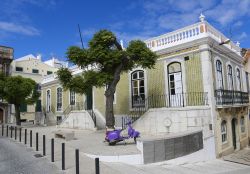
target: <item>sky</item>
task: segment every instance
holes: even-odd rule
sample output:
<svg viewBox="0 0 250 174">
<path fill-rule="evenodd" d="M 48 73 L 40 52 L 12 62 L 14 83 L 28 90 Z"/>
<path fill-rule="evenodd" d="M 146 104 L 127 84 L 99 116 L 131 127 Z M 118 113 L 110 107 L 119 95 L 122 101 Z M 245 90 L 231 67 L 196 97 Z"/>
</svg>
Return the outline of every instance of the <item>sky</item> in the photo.
<svg viewBox="0 0 250 174">
<path fill-rule="evenodd" d="M 130 40 L 137 39 L 145 39 L 163 34 L 199 21 L 199 16 L 201 12 L 206 16 L 206 20 L 215 27 L 222 32 L 234 42 L 239 41 L 242 47 L 250 48 L 250 0 L 106 0 L 92 0 L 90 1 L 84 0 L 6 0 L 0 0 L 0 45 L 9 46 L 14 48 L 14 57 L 17 58 L 30 54 L 41 54 L 44 61 L 54 56 L 62 60 L 66 60 L 66 53 L 68 47 L 73 45 L 80 46 L 80 39 L 77 25 L 80 25 L 85 48 L 95 32 L 101 29 L 108 29 L 114 32 L 120 41 L 121 38 L 126 45 Z"/>
</svg>

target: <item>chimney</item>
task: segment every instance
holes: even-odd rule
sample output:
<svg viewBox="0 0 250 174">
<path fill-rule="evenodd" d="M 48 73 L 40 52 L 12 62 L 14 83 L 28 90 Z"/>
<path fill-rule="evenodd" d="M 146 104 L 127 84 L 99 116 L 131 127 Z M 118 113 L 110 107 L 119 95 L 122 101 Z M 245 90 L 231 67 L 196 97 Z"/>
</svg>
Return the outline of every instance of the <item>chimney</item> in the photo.
<svg viewBox="0 0 250 174">
<path fill-rule="evenodd" d="M 39 54 L 37 55 L 37 59 L 41 61 L 42 56 L 43 55 Z"/>
</svg>

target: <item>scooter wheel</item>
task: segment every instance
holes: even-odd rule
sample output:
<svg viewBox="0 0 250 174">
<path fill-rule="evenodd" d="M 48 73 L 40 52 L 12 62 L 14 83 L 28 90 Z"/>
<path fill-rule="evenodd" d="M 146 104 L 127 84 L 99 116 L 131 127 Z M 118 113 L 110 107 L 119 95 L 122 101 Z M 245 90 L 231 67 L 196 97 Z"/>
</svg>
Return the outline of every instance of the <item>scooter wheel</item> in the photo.
<svg viewBox="0 0 250 174">
<path fill-rule="evenodd" d="M 109 142 L 109 145 L 112 146 L 116 145 L 116 141 L 113 141 Z"/>
</svg>

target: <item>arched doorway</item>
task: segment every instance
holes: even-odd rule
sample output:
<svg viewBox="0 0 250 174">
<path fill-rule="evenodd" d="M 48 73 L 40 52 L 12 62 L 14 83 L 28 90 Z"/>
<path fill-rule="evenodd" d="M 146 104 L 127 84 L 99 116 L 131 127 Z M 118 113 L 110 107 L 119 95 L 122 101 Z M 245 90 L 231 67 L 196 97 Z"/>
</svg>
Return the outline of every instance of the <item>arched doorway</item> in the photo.
<svg viewBox="0 0 250 174">
<path fill-rule="evenodd" d="M 183 104 L 183 90 L 182 77 L 181 64 L 178 62 L 174 62 L 168 65 L 168 76 L 169 94 L 169 100 L 170 106 L 182 106 Z"/>
<path fill-rule="evenodd" d="M 2 124 L 4 120 L 3 121 L 4 113 L 4 112 L 2 108 L 0 108 L 0 124 Z"/>
<path fill-rule="evenodd" d="M 237 127 L 237 119 L 235 118 L 233 118 L 231 123 L 232 127 L 232 140 L 234 149 L 237 149 L 237 131 L 236 133 Z"/>
</svg>

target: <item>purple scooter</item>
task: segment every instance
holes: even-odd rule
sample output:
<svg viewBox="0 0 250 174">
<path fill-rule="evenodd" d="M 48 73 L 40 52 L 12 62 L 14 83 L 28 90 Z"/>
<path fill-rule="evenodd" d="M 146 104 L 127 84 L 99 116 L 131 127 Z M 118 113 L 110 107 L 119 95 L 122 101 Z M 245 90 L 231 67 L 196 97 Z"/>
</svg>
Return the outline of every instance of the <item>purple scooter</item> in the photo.
<svg viewBox="0 0 250 174">
<path fill-rule="evenodd" d="M 112 131 L 107 131 L 106 133 L 105 142 L 106 140 L 109 144 L 110 145 L 114 145 L 119 142 L 121 141 L 125 141 L 125 140 L 130 138 L 134 138 L 135 144 L 136 142 L 136 138 L 138 138 L 140 134 L 139 132 L 132 128 L 132 124 L 130 120 L 127 124 L 128 126 L 128 136 L 121 136 L 122 129 L 116 129 Z"/>
</svg>

